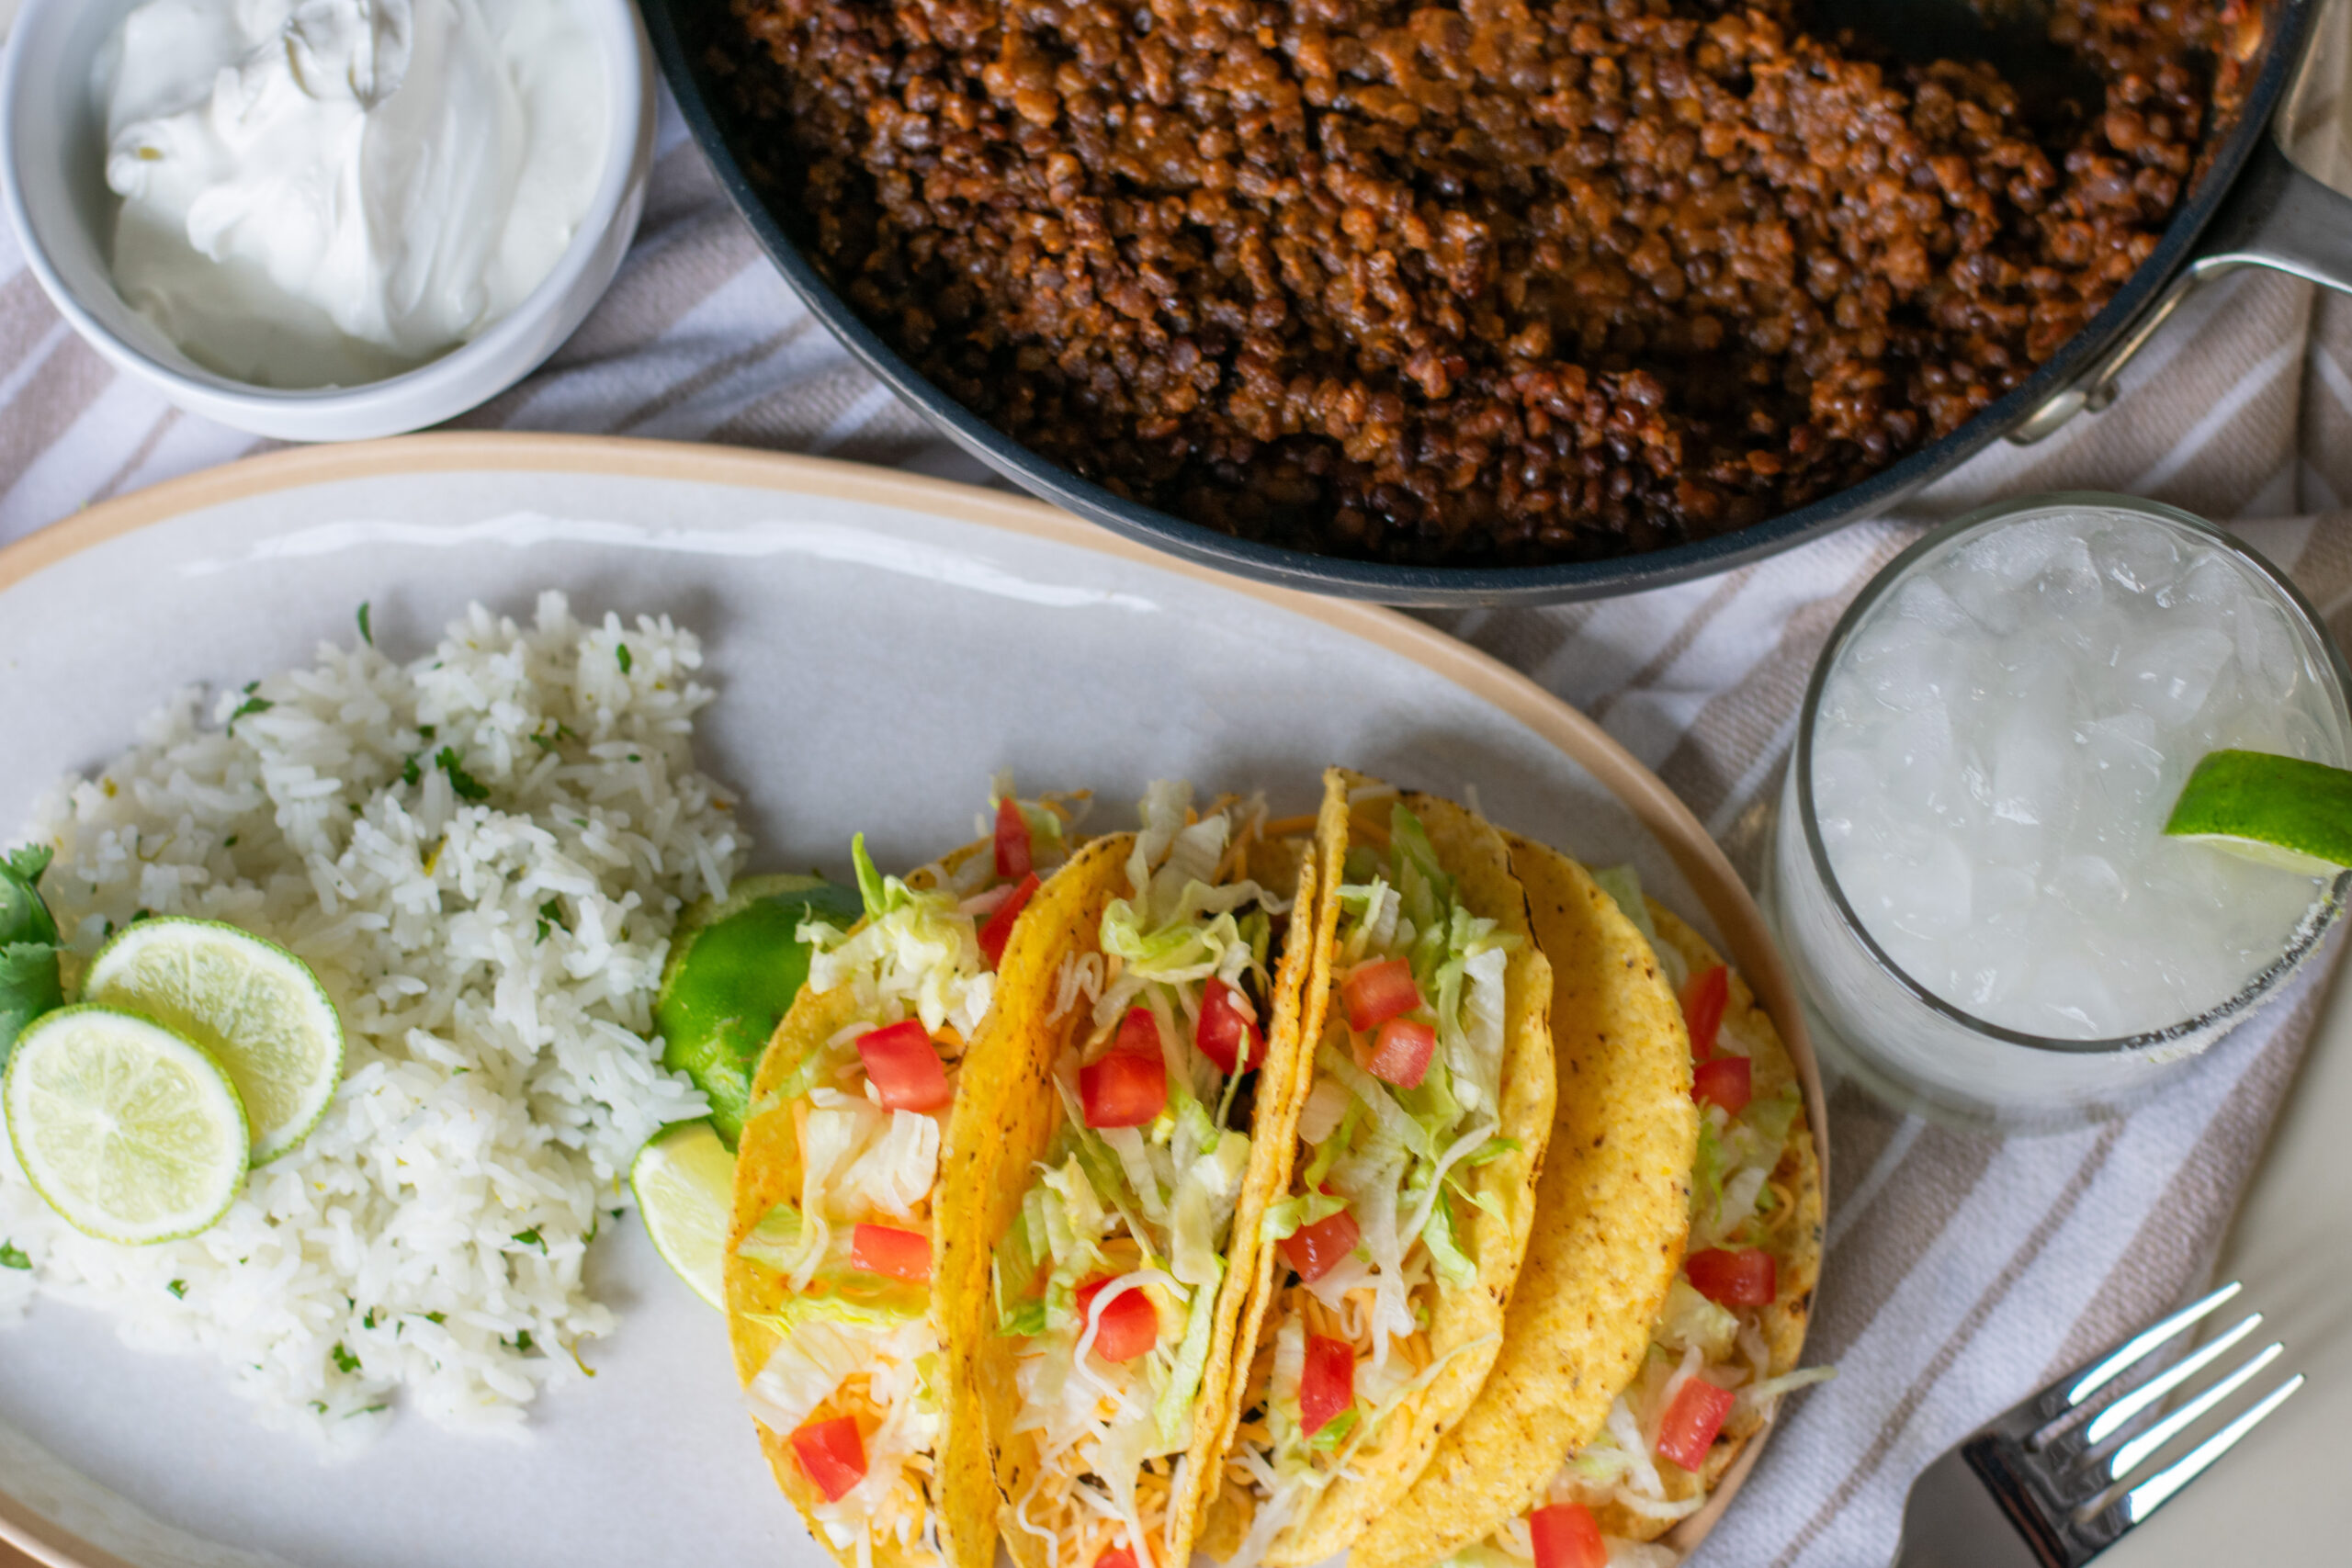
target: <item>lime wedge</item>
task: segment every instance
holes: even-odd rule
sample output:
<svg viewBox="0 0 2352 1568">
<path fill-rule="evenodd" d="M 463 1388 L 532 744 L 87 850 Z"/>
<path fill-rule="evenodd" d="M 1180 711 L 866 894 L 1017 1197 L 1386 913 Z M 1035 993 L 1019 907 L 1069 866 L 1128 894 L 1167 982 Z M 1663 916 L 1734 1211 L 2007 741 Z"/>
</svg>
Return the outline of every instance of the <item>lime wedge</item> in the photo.
<svg viewBox="0 0 2352 1568">
<path fill-rule="evenodd" d="M 686 1074 L 710 1100 L 712 1123 L 729 1148 L 734 1146 L 746 1117 L 752 1082 L 767 1043 L 807 977 L 809 952 L 795 932 L 811 915 L 846 930 L 864 913 L 859 893 L 810 876 L 784 874 L 740 879 L 723 902 L 700 901 L 681 917 L 654 1006 L 655 1029 L 664 1042 L 663 1066 Z"/>
<path fill-rule="evenodd" d="M 19 1034 L 0 1085 L 0 1101 L 18 1162 L 37 1191 L 71 1224 L 95 1238 L 144 1245 L 192 1235 L 215 1223 L 238 1193 L 247 1168 L 249 1145 L 244 1110 L 227 1072 L 205 1051 L 144 1018 L 83 1005 L 47 1013 Z"/>
<path fill-rule="evenodd" d="M 345 1043 L 339 1018 L 313 972 L 300 959 L 276 944 L 226 924 L 163 916 L 130 924 L 100 950 L 84 982 L 84 1000 L 150 1019 L 210 1052 L 232 1078 L 250 1121 L 253 1164 L 264 1164 L 299 1145 L 322 1115 L 341 1079 Z"/>
<path fill-rule="evenodd" d="M 2309 875 L 2329 876 L 2352 863 L 2352 772 L 2290 757 L 2242 750 L 2221 750 L 2205 755 L 2191 773 L 2165 826 L 2165 834 L 2203 842 L 2251 860 Z"/>
<path fill-rule="evenodd" d="M 644 1145 L 631 1165 L 630 1182 L 650 1236 L 664 1261 L 708 1304 L 724 1311 L 723 1261 L 736 1160 L 707 1119 L 671 1125 Z"/>
</svg>

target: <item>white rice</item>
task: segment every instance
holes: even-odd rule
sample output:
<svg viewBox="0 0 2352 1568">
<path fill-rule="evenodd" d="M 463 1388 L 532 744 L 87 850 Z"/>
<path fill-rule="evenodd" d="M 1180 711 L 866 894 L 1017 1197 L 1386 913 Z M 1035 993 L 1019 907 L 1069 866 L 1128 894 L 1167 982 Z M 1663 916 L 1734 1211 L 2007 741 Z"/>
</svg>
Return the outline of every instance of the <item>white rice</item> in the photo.
<svg viewBox="0 0 2352 1568">
<path fill-rule="evenodd" d="M 314 966 L 343 1015 L 349 1045 L 342 1091 L 306 1144 L 260 1169 L 220 1224 L 188 1241 L 138 1248 L 89 1240 L 62 1223 L 29 1187 L 0 1138 L 0 1261 L 3 1321 L 41 1294 L 109 1314 L 133 1347 L 209 1352 L 274 1425 L 302 1424 L 338 1442 L 372 1435 L 401 1407 L 454 1428 L 516 1427 L 541 1387 L 580 1375 L 574 1358 L 617 1322 L 582 1286 L 586 1246 L 626 1210 L 627 1166 L 650 1133 L 707 1110 L 699 1090 L 661 1068 L 650 1008 L 674 919 L 685 901 L 723 891 L 745 848 L 718 785 L 693 769 L 692 717 L 713 695 L 697 682 L 699 642 L 664 619 L 585 626 L 548 592 L 529 630 L 475 605 L 431 655 L 403 667 L 368 646 L 322 647 L 315 663 L 218 696 L 206 725 L 200 693 L 182 692 L 96 780 L 68 780 L 43 803 L 30 835 L 59 852 L 41 886 L 69 942 L 85 956 L 141 909 L 220 919 L 281 942 Z M 488 790 L 479 803 L 460 798 L 460 781 Z M 462 775 L 435 763 L 446 746 Z"/>
</svg>

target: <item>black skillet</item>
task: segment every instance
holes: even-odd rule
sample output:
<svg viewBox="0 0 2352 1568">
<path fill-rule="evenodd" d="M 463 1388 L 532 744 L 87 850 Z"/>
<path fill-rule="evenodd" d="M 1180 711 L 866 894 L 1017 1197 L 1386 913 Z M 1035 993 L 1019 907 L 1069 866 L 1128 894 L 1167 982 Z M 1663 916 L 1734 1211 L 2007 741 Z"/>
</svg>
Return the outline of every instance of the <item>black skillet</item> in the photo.
<svg viewBox="0 0 2352 1568">
<path fill-rule="evenodd" d="M 1962 426 L 1860 483 L 1744 529 L 1681 547 L 1596 561 L 1498 569 L 1407 566 L 1321 556 L 1236 538 L 1119 497 L 1019 446 L 933 385 L 855 315 L 803 254 L 731 149 L 739 131 L 724 93 L 702 63 L 709 43 L 723 37 L 728 0 L 639 0 L 664 73 L 692 131 L 732 200 L 788 283 L 854 355 L 948 436 L 1021 487 L 1129 537 L 1247 578 L 1349 598 L 1425 606 L 1550 603 L 1632 592 L 1726 570 L 1878 513 L 2000 438 L 2037 440 L 2080 410 L 2105 407 L 2120 367 L 2199 282 L 2243 265 L 2269 266 L 2352 292 L 2352 201 L 2294 167 L 2270 132 L 2312 41 L 2324 0 L 2269 0 L 2241 57 L 2250 62 L 2242 110 L 2153 253 L 2099 314 L 2028 379 Z M 1822 0 L 1815 11 L 1826 31 L 1846 26 L 1874 39 L 1901 41 L 1912 58 L 1987 58 L 2032 102 L 2082 90 L 2070 62 L 2041 38 L 2039 0 L 1979 9 L 1976 0 Z"/>
</svg>

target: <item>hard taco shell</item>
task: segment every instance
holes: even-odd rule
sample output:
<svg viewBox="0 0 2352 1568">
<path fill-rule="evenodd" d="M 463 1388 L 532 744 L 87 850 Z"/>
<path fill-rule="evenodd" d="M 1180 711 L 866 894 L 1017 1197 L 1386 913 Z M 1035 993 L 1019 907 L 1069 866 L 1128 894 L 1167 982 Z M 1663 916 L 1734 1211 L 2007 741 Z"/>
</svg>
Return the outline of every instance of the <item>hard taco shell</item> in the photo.
<svg viewBox="0 0 2352 1568">
<path fill-rule="evenodd" d="M 762 1055 L 750 1091 L 748 1117 L 739 1145 L 723 1275 L 729 1338 L 739 1379 L 747 1387 L 767 1363 L 783 1337 L 760 1318 L 779 1309 L 786 1293 L 776 1275 L 736 1256 L 738 1247 L 777 1203 L 799 1201 L 804 1168 L 791 1107 L 773 1103 L 778 1088 L 792 1077 L 805 1058 L 858 1019 L 858 1001 L 848 985 L 820 994 L 804 986 Z M 794 1455 L 788 1437 L 755 1421 L 755 1429 L 778 1485 L 808 1522 L 811 1536 L 846 1568 L 861 1568 L 854 1550 L 835 1546 L 816 1523 L 813 1509 L 824 1501 Z M 994 1511 L 941 1509 L 938 1523 L 943 1560 L 953 1568 L 987 1568 L 994 1562 Z M 877 1540 L 872 1556 L 873 1568 L 913 1568 L 932 1562 L 931 1554 Z M 941 863 L 950 873 L 989 847 L 986 840 L 966 845 Z M 929 1303 L 932 1319 L 944 1345 L 952 1341 L 936 1288 Z M 932 874 L 923 870 L 908 878 L 916 886 L 933 886 Z M 933 1191 L 934 1218 L 944 1178 Z M 956 1412 L 943 1409 L 951 1425 Z"/>
<path fill-rule="evenodd" d="M 1506 834 L 1512 868 L 1526 889 L 1537 943 L 1553 966 L 1550 1027 L 1559 1090 L 1548 1148 L 1535 1190 L 1533 1228 L 1503 1327 L 1502 1348 L 1476 1398 L 1405 1495 L 1375 1516 L 1350 1552 L 1353 1568 L 1419 1568 L 1479 1540 L 1538 1500 L 1566 1455 L 1599 1433 L 1613 1400 L 1639 1371 L 1655 1321 L 1681 1259 L 1697 1134 L 1689 1041 L 1674 995 L 1642 934 L 1577 863 L 1544 846 Z"/>
<path fill-rule="evenodd" d="M 1270 1568 L 1304 1568 L 1345 1549 L 1411 1484 L 1473 1400 L 1500 1347 L 1503 1320 L 1532 1222 L 1535 1179 L 1552 1122 L 1555 1090 L 1551 1044 L 1545 1023 L 1553 986 L 1551 968 L 1533 940 L 1525 899 L 1500 834 L 1475 814 L 1439 797 L 1406 793 L 1402 800 L 1420 819 L 1441 863 L 1455 878 L 1464 906 L 1521 938 L 1506 966 L 1505 1048 L 1498 1134 L 1519 1146 L 1475 1169 L 1473 1184 L 1483 1206 L 1465 1211 L 1464 1248 L 1477 1271 L 1476 1286 L 1439 1295 L 1427 1332 L 1431 1356 L 1447 1359 L 1440 1375 L 1390 1414 L 1377 1441 L 1358 1450 L 1348 1470 L 1276 1537 L 1264 1558 Z M 1288 1192 L 1295 1168 L 1297 1116 L 1311 1087 L 1313 1055 L 1325 1025 L 1334 976 L 1339 877 L 1348 847 L 1351 800 L 1385 787 L 1367 776 L 1336 768 L 1327 772 L 1317 859 L 1326 868 L 1314 968 L 1307 976 L 1301 1015 L 1299 1068 L 1272 1193 Z M 1255 1500 L 1238 1487 L 1227 1485 L 1213 1506 L 1205 1539 L 1227 1546 L 1246 1532 Z M 1276 1291 L 1277 1255 L 1261 1248 L 1241 1344 L 1256 1347 Z M 1250 1393 L 1238 1386 L 1231 1407 L 1237 1419 Z M 1246 1381 L 1248 1355 L 1236 1369 L 1237 1385 Z"/>
<path fill-rule="evenodd" d="M 944 1145 L 934 1289 L 949 1353 L 949 1419 L 940 1454 L 940 1484 L 951 1518 L 995 1518 L 1001 1501 L 1021 1495 L 1036 1470 L 1033 1438 L 1012 1431 L 1021 1404 L 1014 1375 L 1019 1341 L 998 1334 L 989 1266 L 994 1248 L 1016 1217 L 1035 1164 L 1043 1156 L 1063 1113 L 1050 1077 L 1071 1027 L 1071 1014 L 1053 1017 L 1066 955 L 1097 952 L 1105 908 L 1127 891 L 1126 863 L 1135 838 L 1123 833 L 1092 840 L 1040 888 L 1004 952 L 992 1013 L 967 1056 L 956 1104 Z M 1275 976 L 1266 1056 L 1253 1099 L 1252 1151 L 1235 1213 L 1227 1275 L 1219 1287 L 1212 1349 L 1194 1404 L 1193 1438 L 1170 1510 L 1176 1522 L 1166 1539 L 1167 1563 L 1181 1568 L 1190 1558 L 1226 1427 L 1236 1327 L 1247 1298 L 1263 1212 L 1278 1188 L 1273 1154 L 1288 1141 L 1299 1055 L 1297 1006 L 1310 953 L 1317 887 L 1314 866 L 1305 863 Z M 1007 1517 L 1001 1538 L 1019 1568 L 1045 1568 L 1043 1543 Z"/>
<path fill-rule="evenodd" d="M 1825 1213 L 1821 1167 L 1810 1121 L 1813 1108 L 1787 1046 L 1745 980 L 1735 968 L 1730 973 L 1724 1024 L 1751 1044 L 1752 1095 L 1760 1100 L 1797 1087 L 1805 1107 L 1792 1124 L 1789 1140 L 1770 1180 L 1789 1195 L 1761 1243 L 1776 1257 L 1777 1299 L 1758 1312 L 1759 1325 L 1770 1351 L 1770 1375 L 1780 1376 L 1798 1368 L 1823 1251 Z M 1611 1506 L 1594 1510 L 1604 1531 L 1634 1540 L 1666 1539 L 1681 1552 L 1692 1550 L 1710 1529 L 1728 1495 L 1725 1478 L 1743 1479 L 1750 1453 L 1770 1423 L 1759 1420 L 1736 1432 L 1727 1426 L 1691 1489 L 1712 1495 L 1706 1509 L 1671 1527 Z M 1704 938 L 1653 898 L 1647 906 L 1660 942 L 1675 949 L 1693 976 L 1724 963 Z"/>
</svg>

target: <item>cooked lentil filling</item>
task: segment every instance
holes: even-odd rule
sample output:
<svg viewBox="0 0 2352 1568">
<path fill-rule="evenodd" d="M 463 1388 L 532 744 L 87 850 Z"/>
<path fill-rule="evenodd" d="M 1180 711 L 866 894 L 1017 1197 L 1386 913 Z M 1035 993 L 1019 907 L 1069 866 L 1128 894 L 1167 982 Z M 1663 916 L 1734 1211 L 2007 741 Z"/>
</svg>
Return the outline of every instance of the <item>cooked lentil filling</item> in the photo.
<svg viewBox="0 0 2352 1568">
<path fill-rule="evenodd" d="M 1559 561 L 1645 550 L 1742 526 L 1852 484 L 1984 408 L 2078 330 L 2154 247 L 2205 135 L 2216 40 L 2241 23 L 2239 0 L 2055 0 L 2050 34 L 2103 86 L 2104 101 L 2029 117 L 2017 91 L 1982 62 L 1911 64 L 1808 31 L 1794 0 L 1719 6 L 1698 0 L 731 0 L 742 36 L 711 51 L 756 130 L 752 163 L 822 273 L 922 372 L 1018 442 L 1114 491 L 1231 534 L 1330 554 L 1453 566 Z"/>
</svg>

